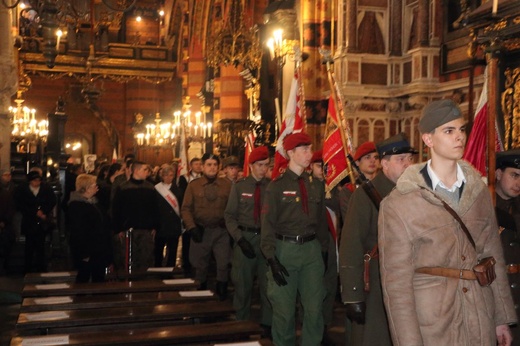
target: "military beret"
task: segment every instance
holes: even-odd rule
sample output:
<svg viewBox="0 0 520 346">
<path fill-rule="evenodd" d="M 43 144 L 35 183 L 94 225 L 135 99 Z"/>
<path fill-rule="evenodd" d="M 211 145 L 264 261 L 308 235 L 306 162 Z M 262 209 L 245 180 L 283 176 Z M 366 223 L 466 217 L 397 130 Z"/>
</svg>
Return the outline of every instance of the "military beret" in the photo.
<svg viewBox="0 0 520 346">
<path fill-rule="evenodd" d="M 27 181 L 29 181 L 29 182 L 36 179 L 42 179 L 42 177 L 39 172 L 35 171 L 30 171 L 27 175 Z"/>
<path fill-rule="evenodd" d="M 376 148 L 375 143 L 371 141 L 367 141 L 360 145 L 357 149 L 354 156 L 354 160 L 356 161 L 363 157 L 364 156 L 373 152 L 376 152 Z"/>
<path fill-rule="evenodd" d="M 249 163 L 252 164 L 258 161 L 261 161 L 269 158 L 269 152 L 267 147 L 265 146 L 261 146 L 252 150 L 252 151 L 249 156 Z"/>
<path fill-rule="evenodd" d="M 442 100 L 434 101 L 429 104 L 423 109 L 422 116 L 419 122 L 419 129 L 421 133 L 429 133 L 433 131 L 438 127 L 451 121 L 463 117 L 462 113 L 458 105 L 454 101 L 447 99 Z"/>
<path fill-rule="evenodd" d="M 506 151 L 497 153 L 496 156 L 496 168 L 503 168 L 510 167 L 520 169 L 520 149 L 514 149 Z"/>
<path fill-rule="evenodd" d="M 312 157 L 311 162 L 312 163 L 320 162 L 323 163 L 323 150 L 318 150 L 314 152 Z"/>
<path fill-rule="evenodd" d="M 419 152 L 412 148 L 406 137 L 404 133 L 400 133 L 384 140 L 376 145 L 378 152 L 381 158 L 386 155 L 394 155 L 406 153 L 416 154 Z"/>
<path fill-rule="evenodd" d="M 283 143 L 283 147 L 285 151 L 293 150 L 295 148 L 299 146 L 304 146 L 312 144 L 311 138 L 306 134 L 304 133 L 291 133 L 285 137 Z"/>
<path fill-rule="evenodd" d="M 209 159 L 216 160 L 219 165 L 220 161 L 220 158 L 218 156 L 211 153 L 204 153 L 201 159 L 202 163 Z"/>
<path fill-rule="evenodd" d="M 229 166 L 239 166 L 239 161 L 237 157 L 235 156 L 229 156 L 225 158 L 224 158 L 222 162 L 223 168 L 225 168 Z"/>
</svg>

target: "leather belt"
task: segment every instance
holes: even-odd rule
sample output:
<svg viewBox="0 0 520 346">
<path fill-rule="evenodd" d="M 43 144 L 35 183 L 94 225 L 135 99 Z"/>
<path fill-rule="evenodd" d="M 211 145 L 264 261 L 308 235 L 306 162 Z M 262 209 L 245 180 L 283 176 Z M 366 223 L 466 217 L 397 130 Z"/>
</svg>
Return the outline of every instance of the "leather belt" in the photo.
<svg viewBox="0 0 520 346">
<path fill-rule="evenodd" d="M 316 238 L 316 234 L 300 235 L 292 236 L 294 235 L 284 235 L 276 233 L 275 237 L 280 240 L 295 244 L 303 244 L 310 241 L 314 240 Z"/>
<path fill-rule="evenodd" d="M 510 274 L 515 274 L 520 273 L 520 264 L 508 264 L 507 267 L 507 273 Z"/>
<path fill-rule="evenodd" d="M 428 275 L 438 276 L 468 280 L 476 280 L 476 275 L 472 270 L 437 267 L 421 267 L 423 268 L 418 268 L 414 271 L 417 273 L 430 274 Z"/>
<path fill-rule="evenodd" d="M 260 234 L 261 230 L 260 228 L 243 226 L 238 226 L 238 227 L 240 230 L 253 233 L 257 235 Z"/>
</svg>

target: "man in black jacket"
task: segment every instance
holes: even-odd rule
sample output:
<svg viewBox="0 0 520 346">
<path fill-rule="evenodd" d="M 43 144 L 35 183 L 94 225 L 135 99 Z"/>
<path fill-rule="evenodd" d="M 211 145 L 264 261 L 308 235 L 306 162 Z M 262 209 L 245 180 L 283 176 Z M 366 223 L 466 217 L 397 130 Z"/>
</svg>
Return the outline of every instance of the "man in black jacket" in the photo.
<svg viewBox="0 0 520 346">
<path fill-rule="evenodd" d="M 16 204 L 22 215 L 21 231 L 25 236 L 25 272 L 46 272 L 45 243 L 46 236 L 52 229 L 52 213 L 53 209 L 56 204 L 56 199 L 54 193 L 46 184 L 42 184 L 42 177 L 38 171 L 30 171 L 27 176 L 27 182 L 19 186 L 15 192 L 15 198 Z"/>
<path fill-rule="evenodd" d="M 123 183 L 117 188 L 112 205 L 112 212 L 114 231 L 117 235 L 120 250 L 123 255 L 127 249 L 125 238 L 125 231 L 131 232 L 132 248 L 132 258 L 129 264 L 133 270 L 145 269 L 154 265 L 154 239 L 158 224 L 159 216 L 158 212 L 156 195 L 154 185 L 146 180 L 149 169 L 147 164 L 136 160 L 132 165 L 132 174 L 129 180 Z M 121 267 L 121 256 L 116 264 L 116 266 Z"/>
</svg>

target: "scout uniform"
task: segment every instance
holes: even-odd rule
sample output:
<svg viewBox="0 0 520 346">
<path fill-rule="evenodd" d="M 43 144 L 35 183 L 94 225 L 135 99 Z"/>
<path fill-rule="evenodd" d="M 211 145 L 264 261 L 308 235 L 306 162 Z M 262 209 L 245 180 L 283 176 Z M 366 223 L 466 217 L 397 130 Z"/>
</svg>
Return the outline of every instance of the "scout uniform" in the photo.
<svg viewBox="0 0 520 346">
<path fill-rule="evenodd" d="M 257 277 L 260 294 L 261 312 L 260 323 L 265 326 L 270 326 L 272 319 L 272 309 L 266 293 L 267 279 L 266 275 L 268 270 L 265 260 L 260 250 L 260 222 L 262 202 L 265 196 L 265 191 L 270 180 L 265 177 L 258 181 L 252 174 L 247 177 L 239 180 L 232 186 L 230 195 L 225 212 L 225 218 L 228 231 L 234 240 L 234 244 L 231 276 L 235 289 L 233 303 L 236 313 L 237 320 L 246 320 L 250 318 L 251 298 L 255 276 Z M 269 158 L 268 148 L 264 146 L 256 148 L 249 154 L 249 163 L 252 164 Z"/>
<path fill-rule="evenodd" d="M 193 233 L 190 245 L 190 262 L 195 270 L 195 278 L 201 282 L 201 288 L 206 289 L 206 285 L 209 262 L 212 252 L 215 258 L 217 269 L 217 292 L 222 299 L 227 293 L 227 284 L 229 272 L 228 266 L 229 262 L 230 244 L 229 236 L 225 226 L 224 213 L 231 187 L 231 182 L 225 178 L 209 178 L 204 175 L 202 177 L 194 180 L 188 184 L 181 209 L 181 215 L 187 230 L 201 229 L 203 233 L 201 241 L 196 243 Z M 201 160 L 213 159 L 218 161 L 218 157 L 211 154 L 205 154 Z"/>
<path fill-rule="evenodd" d="M 279 346 L 296 344 L 295 327 L 295 307 L 298 292 L 303 309 L 302 345 L 320 345 L 324 328 L 323 322 L 322 305 L 325 294 L 323 283 L 324 265 L 322 254 L 326 252 L 328 247 L 328 234 L 325 211 L 323 183 L 311 178 L 305 171 L 299 176 L 288 168 L 286 172 L 270 183 L 266 191 L 266 197 L 263 205 L 262 216 L 261 250 L 271 267 L 268 277 L 268 296 L 273 308 L 272 336 L 274 344 Z M 309 136 L 302 133 L 288 135 L 283 142 L 285 151 L 291 150 L 299 146 L 312 144 Z M 279 273 L 276 268 L 286 274 L 280 283 Z"/>
</svg>

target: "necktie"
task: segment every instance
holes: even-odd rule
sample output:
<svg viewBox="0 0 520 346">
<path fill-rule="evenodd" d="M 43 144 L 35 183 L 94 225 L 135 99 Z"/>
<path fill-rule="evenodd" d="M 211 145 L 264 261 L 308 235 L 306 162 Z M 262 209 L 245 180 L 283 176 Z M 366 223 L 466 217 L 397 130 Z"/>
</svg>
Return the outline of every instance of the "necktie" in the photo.
<svg viewBox="0 0 520 346">
<path fill-rule="evenodd" d="M 254 220 L 257 226 L 260 222 L 260 218 L 262 206 L 261 203 L 261 188 L 260 190 L 261 183 L 259 180 L 257 183 L 256 181 L 256 185 L 254 193 Z"/>
<path fill-rule="evenodd" d="M 298 180 L 300 190 L 302 201 L 302 206 L 304 213 L 308 215 L 309 214 L 308 203 L 308 198 L 307 191 L 305 186 L 305 182 L 303 177 L 299 177 Z"/>
</svg>

